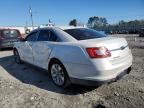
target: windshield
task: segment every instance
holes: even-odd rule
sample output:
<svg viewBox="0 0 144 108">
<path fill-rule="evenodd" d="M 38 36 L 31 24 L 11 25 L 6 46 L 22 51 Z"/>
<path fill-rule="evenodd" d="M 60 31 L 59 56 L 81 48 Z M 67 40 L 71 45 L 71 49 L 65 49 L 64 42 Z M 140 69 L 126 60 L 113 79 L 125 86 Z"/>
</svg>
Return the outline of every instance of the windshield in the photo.
<svg viewBox="0 0 144 108">
<path fill-rule="evenodd" d="M 98 38 L 106 37 L 106 35 L 104 34 L 102 34 L 96 31 L 96 30 L 85 28 L 80 28 L 78 29 L 69 29 L 63 30 L 66 32 L 76 39 L 79 40 L 84 40 Z"/>
</svg>

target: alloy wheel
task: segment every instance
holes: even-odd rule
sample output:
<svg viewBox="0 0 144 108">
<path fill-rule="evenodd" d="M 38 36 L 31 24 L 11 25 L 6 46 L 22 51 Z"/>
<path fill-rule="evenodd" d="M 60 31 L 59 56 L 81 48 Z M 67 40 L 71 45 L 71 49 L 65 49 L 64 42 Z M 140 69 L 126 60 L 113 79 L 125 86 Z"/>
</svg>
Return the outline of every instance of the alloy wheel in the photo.
<svg viewBox="0 0 144 108">
<path fill-rule="evenodd" d="M 64 72 L 63 68 L 58 64 L 53 64 L 51 67 L 51 76 L 53 80 L 56 85 L 61 86 L 63 85 L 65 81 Z"/>
</svg>

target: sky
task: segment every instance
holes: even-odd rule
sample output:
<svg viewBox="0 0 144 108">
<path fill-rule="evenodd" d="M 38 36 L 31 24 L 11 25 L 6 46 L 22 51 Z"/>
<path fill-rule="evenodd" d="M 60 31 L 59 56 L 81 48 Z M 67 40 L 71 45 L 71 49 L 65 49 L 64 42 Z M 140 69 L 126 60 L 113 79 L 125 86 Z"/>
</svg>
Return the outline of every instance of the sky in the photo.
<svg viewBox="0 0 144 108">
<path fill-rule="evenodd" d="M 81 22 L 85 24 L 86 24 L 89 18 L 90 17 L 94 16 L 105 17 L 108 21 L 108 23 L 113 24 L 118 23 L 118 21 L 123 20 L 128 21 L 138 19 L 144 19 L 144 0 L 1 0 L 0 3 L 0 26 L 23 26 L 27 23 L 29 25 L 31 25 L 31 23 L 29 11 L 29 7 L 33 8 L 32 9 L 34 24 L 35 25 L 45 24 L 48 23 L 49 19 L 55 23 L 57 25 L 68 25 L 69 21 L 73 19 L 76 19 Z"/>
</svg>

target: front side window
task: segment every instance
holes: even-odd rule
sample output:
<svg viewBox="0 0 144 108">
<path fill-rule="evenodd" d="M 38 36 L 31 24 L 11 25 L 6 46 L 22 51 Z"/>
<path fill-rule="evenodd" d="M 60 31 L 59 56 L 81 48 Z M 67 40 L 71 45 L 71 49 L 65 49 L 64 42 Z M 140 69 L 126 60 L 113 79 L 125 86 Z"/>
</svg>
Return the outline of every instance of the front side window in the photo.
<svg viewBox="0 0 144 108">
<path fill-rule="evenodd" d="M 77 29 L 70 29 L 64 30 L 65 32 L 69 34 L 73 37 L 78 40 L 84 40 L 98 38 L 106 37 L 106 35 L 104 34 L 102 34 L 98 32 L 95 30 L 90 29 L 86 28 L 79 28 Z"/>
<path fill-rule="evenodd" d="M 37 39 L 37 32 L 33 32 L 29 34 L 26 39 L 28 41 L 36 41 Z"/>
</svg>

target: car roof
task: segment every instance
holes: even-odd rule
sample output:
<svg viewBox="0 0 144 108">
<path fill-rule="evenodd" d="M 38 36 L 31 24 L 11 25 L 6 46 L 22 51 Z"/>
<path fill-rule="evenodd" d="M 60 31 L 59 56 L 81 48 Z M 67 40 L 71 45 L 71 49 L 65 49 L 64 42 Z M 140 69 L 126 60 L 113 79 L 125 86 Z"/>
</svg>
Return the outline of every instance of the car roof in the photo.
<svg viewBox="0 0 144 108">
<path fill-rule="evenodd" d="M 74 27 L 76 26 L 59 26 L 58 28 L 62 29 L 63 30 L 72 29 L 76 29 L 85 28 L 87 27 L 78 26 Z"/>
<path fill-rule="evenodd" d="M 53 30 L 54 29 L 62 29 L 63 30 L 72 29 L 85 28 L 87 27 L 75 26 L 77 27 L 73 26 L 54 26 L 52 27 L 40 27 L 36 29 L 38 30 L 49 29 Z"/>
<path fill-rule="evenodd" d="M 64 41 L 62 42 L 76 41 L 76 39 L 75 39 L 71 36 L 62 30 L 61 28 L 57 27 L 41 27 L 43 28 L 40 27 L 36 29 L 35 29 L 29 33 L 40 31 L 38 30 L 50 30 L 56 32 L 54 33 L 58 35 L 56 36 L 62 37 L 60 38 Z M 29 34 L 26 36 L 27 37 Z"/>
</svg>

